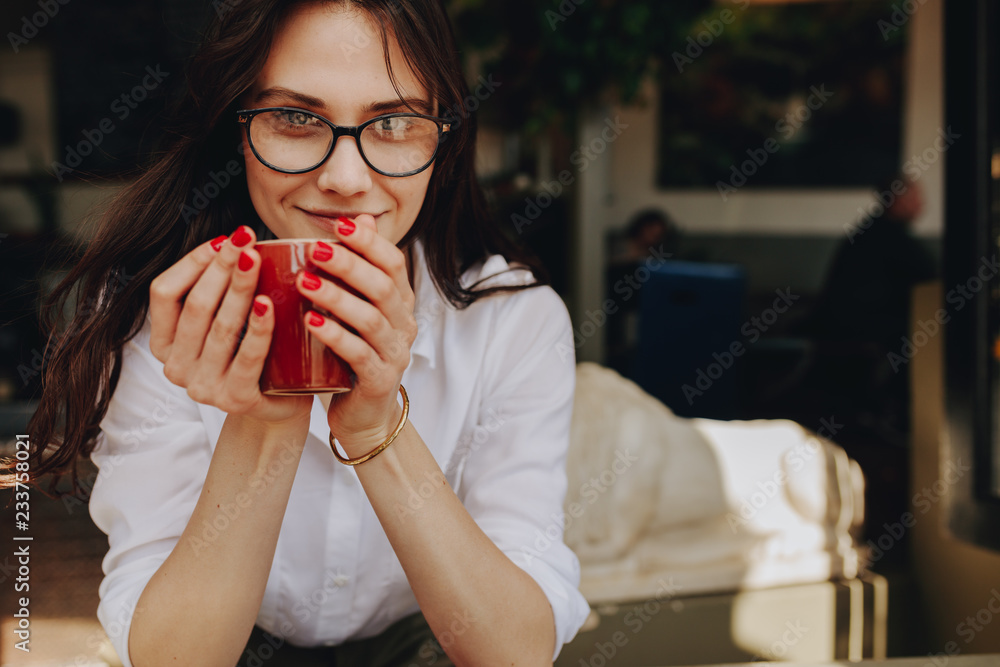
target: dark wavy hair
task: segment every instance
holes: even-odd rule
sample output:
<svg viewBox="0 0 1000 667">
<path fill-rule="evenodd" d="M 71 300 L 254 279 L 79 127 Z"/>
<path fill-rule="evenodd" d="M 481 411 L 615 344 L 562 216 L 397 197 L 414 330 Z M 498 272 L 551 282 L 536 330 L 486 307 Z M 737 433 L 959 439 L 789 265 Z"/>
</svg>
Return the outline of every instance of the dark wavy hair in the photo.
<svg viewBox="0 0 1000 667">
<path fill-rule="evenodd" d="M 395 84 L 386 44 L 394 37 L 412 71 L 454 123 L 439 151 L 423 205 L 413 226 L 399 244 L 403 248 L 422 238 L 429 270 L 439 291 L 457 308 L 464 308 L 485 295 L 543 284 L 548 280 L 538 262 L 511 242 L 493 221 L 474 172 L 475 118 L 463 105 L 469 96 L 450 23 L 441 0 L 244 0 L 226 5 L 213 20 L 188 67 L 186 88 L 174 106 L 159 152 L 139 178 L 116 197 L 100 217 L 97 231 L 80 261 L 47 299 L 42 311 L 42 330 L 48 332 L 41 401 L 30 423 L 32 481 L 51 473 L 50 492 L 56 493 L 56 482 L 68 474 L 78 492 L 77 461 L 92 452 L 121 370 L 123 346 L 140 331 L 148 311 L 150 281 L 199 244 L 216 236 L 229 234 L 241 222 L 266 232 L 249 199 L 244 169 L 231 169 L 233 160 L 239 158 L 235 113 L 240 96 L 251 87 L 267 59 L 273 39 L 291 10 L 302 4 L 342 4 L 365 13 L 380 32 L 388 69 Z M 494 252 L 532 269 L 536 281 L 529 285 L 479 289 L 459 283 L 462 272 Z M 205 185 L 228 171 L 232 182 L 205 196 Z M 0 486 L 14 486 L 13 461 L 4 462 Z M 68 321 L 62 316 L 71 302 L 75 307 Z"/>
</svg>

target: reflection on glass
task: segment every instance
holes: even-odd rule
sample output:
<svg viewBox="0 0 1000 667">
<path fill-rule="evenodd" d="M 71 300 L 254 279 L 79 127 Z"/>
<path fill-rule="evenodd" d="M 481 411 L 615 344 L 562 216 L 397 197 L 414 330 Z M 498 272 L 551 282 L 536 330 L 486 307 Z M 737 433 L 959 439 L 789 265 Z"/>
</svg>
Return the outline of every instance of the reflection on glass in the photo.
<svg viewBox="0 0 1000 667">
<path fill-rule="evenodd" d="M 989 324 L 992 343 L 991 373 L 991 389 L 994 401 L 1000 401 L 1000 280 L 994 278 L 991 289 Z M 990 232 L 995 249 L 1000 250 L 1000 137 L 995 134 L 991 138 L 993 146 L 991 165 L 990 212 Z M 1000 496 L 1000 404 L 995 406 L 992 417 L 992 450 L 990 454 L 990 490 L 993 495 Z M 996 92 L 993 90 L 991 103 L 996 100 Z M 993 103 L 992 108 L 998 108 Z"/>
</svg>

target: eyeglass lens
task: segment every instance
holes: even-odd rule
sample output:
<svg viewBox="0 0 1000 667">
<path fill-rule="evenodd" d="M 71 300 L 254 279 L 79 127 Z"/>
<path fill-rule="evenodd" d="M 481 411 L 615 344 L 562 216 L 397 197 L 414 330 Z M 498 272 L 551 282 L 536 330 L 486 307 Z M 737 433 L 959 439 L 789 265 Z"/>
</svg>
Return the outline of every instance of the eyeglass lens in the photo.
<svg viewBox="0 0 1000 667">
<path fill-rule="evenodd" d="M 311 169 L 323 161 L 330 149 L 334 135 L 333 129 L 316 116 L 300 111 L 274 110 L 260 113 L 254 116 L 250 124 L 250 139 L 256 151 L 264 161 L 280 169 L 294 171 Z M 434 120 L 412 116 L 380 117 L 364 128 L 360 135 L 360 150 L 369 163 L 378 170 L 390 174 L 404 174 L 424 168 L 433 158 L 439 142 L 439 126 Z"/>
</svg>

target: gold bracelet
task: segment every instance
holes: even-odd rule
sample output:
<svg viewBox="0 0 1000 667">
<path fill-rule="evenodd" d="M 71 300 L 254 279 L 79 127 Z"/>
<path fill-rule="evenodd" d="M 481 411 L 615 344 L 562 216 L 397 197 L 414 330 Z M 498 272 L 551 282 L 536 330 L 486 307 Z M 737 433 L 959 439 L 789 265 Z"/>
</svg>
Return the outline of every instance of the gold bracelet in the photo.
<svg viewBox="0 0 1000 667">
<path fill-rule="evenodd" d="M 337 460 L 344 464 L 354 466 L 365 462 L 371 459 L 380 453 L 385 449 L 395 440 L 402 430 L 407 420 L 409 405 L 408 395 L 401 383 L 399 387 L 399 392 L 402 396 L 403 402 L 402 414 L 396 427 L 392 433 L 382 444 L 363 456 L 351 459 L 343 456 L 338 452 L 336 442 L 332 432 L 330 435 L 330 445 Z"/>
</svg>

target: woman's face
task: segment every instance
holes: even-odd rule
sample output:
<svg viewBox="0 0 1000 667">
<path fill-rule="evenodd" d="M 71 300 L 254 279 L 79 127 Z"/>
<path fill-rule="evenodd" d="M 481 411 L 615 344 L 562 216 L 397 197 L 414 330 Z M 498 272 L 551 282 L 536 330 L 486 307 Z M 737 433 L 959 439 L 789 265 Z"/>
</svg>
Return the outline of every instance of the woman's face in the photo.
<svg viewBox="0 0 1000 667">
<path fill-rule="evenodd" d="M 245 101 L 246 108 L 285 106 L 310 110 L 341 126 L 356 126 L 373 117 L 388 113 L 409 111 L 401 101 L 389 77 L 380 38 L 364 14 L 337 6 L 310 4 L 294 9 L 276 36 L 263 69 Z M 315 170 L 301 174 L 285 174 L 266 167 L 244 145 L 250 198 L 261 219 L 278 238 L 332 238 L 337 218 L 371 214 L 378 234 L 397 244 L 414 223 L 426 193 L 433 167 L 410 177 L 388 177 L 375 172 L 366 165 L 352 136 L 341 136 L 328 160 Z M 434 113 L 433 101 L 407 66 L 394 39 L 390 39 L 390 57 L 401 95 L 421 113 Z M 358 222 L 372 224 L 366 215 Z"/>
</svg>

